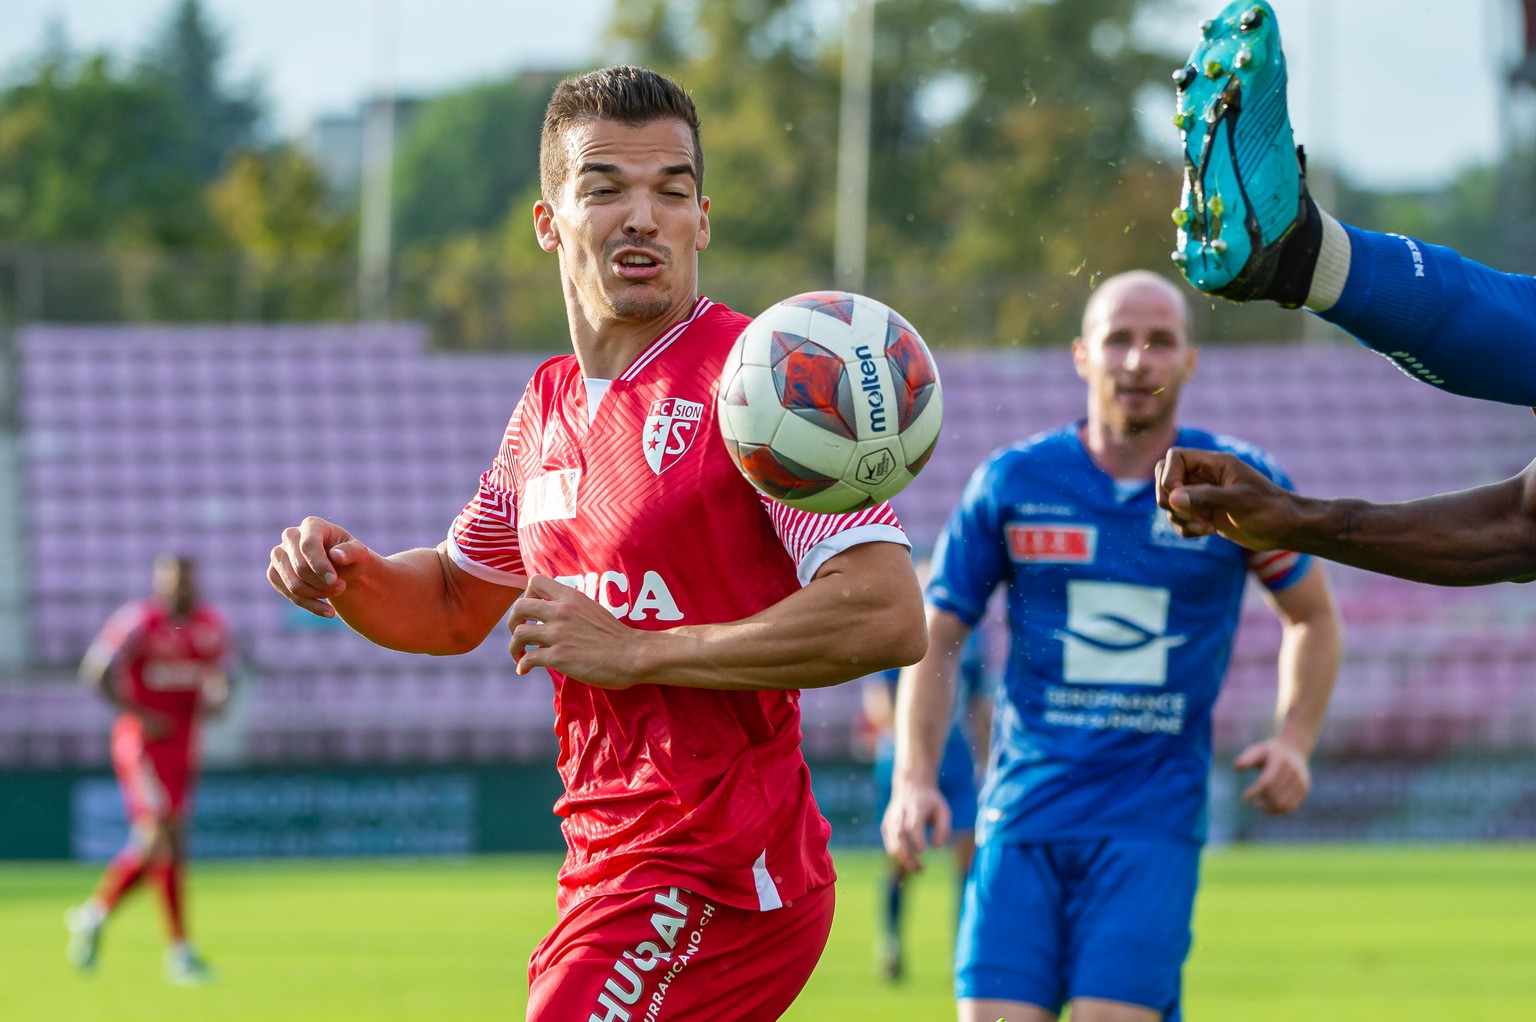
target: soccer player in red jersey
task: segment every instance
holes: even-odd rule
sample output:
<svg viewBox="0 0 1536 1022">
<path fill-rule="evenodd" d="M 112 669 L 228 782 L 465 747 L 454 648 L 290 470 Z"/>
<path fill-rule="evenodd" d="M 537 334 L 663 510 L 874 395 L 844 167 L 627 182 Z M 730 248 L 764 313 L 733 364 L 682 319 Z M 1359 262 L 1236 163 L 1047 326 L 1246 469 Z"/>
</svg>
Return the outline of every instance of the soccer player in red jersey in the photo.
<svg viewBox="0 0 1536 1022">
<path fill-rule="evenodd" d="M 921 599 L 904 534 L 887 504 L 843 516 L 797 512 L 758 495 L 730 462 L 715 419 L 716 378 L 746 318 L 698 294 L 698 259 L 711 237 L 697 116 L 692 101 L 676 83 L 645 69 L 613 66 L 561 83 L 547 109 L 541 147 L 542 198 L 532 208 L 537 243 L 558 258 L 574 353 L 546 361 L 530 380 L 478 490 L 439 547 L 381 556 L 337 524 L 313 517 L 285 531 L 267 573 L 277 591 L 314 614 L 337 615 L 377 644 L 418 652 L 455 653 L 476 647 L 507 613 L 517 674 L 545 667 L 553 679 L 563 796 L 556 802 L 569 852 L 559 875 L 558 922 L 531 957 L 528 1018 L 543 1020 L 765 1020 L 778 1018 L 802 989 L 825 945 L 832 919 L 834 870 L 827 846 L 830 828 L 815 804 L 802 751 L 798 689 L 832 685 L 921 658 L 926 644 Z"/>
<path fill-rule="evenodd" d="M 186 814 L 198 767 L 198 719 L 225 706 L 231 689 L 223 665 L 229 650 L 228 629 L 219 613 L 199 600 L 194 561 L 165 553 L 153 562 L 153 596 L 124 605 L 110 617 L 84 657 L 80 674 L 119 710 L 112 734 L 112 762 L 122 790 L 131 826 L 130 839 L 106 868 L 92 897 L 65 915 L 71 934 L 68 951 L 71 962 L 84 970 L 95 966 L 102 928 L 122 897 L 147 877 L 160 895 L 171 945 L 166 960 L 167 978 L 186 985 L 206 981 L 211 974 L 188 940 L 181 901 L 186 860 Z"/>
</svg>

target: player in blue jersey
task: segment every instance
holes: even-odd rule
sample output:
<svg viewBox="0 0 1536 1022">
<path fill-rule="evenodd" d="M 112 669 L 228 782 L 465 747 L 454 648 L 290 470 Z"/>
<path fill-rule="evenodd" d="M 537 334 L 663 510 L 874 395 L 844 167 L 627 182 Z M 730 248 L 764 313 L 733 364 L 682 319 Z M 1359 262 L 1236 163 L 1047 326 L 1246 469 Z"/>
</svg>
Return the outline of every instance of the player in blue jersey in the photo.
<svg viewBox="0 0 1536 1022">
<path fill-rule="evenodd" d="M 1345 329 L 1414 378 L 1460 395 L 1536 407 L 1536 277 L 1497 272 L 1437 245 L 1340 224 L 1317 206 L 1308 193 L 1286 109 L 1287 72 L 1274 11 L 1261 0 L 1234 3 L 1203 26 L 1203 38 L 1175 79 L 1185 154 L 1185 189 L 1175 220 L 1181 225 L 1174 257 L 1193 286 L 1236 301 L 1269 299 L 1290 307 L 1303 306 Z M 1536 578 L 1536 462 L 1509 479 L 1474 489 L 1385 505 L 1359 500 L 1311 500 L 1277 489 L 1236 459 L 1210 451 L 1175 451 L 1160 477 L 1160 499 L 1180 533 L 1193 537 L 1221 534 L 1259 549 L 1283 546 L 1375 571 L 1436 584 L 1466 585 Z"/>
<path fill-rule="evenodd" d="M 950 835 L 957 878 L 962 890 L 972 862 L 977 801 L 977 776 L 987 757 L 992 719 L 993 684 L 987 670 L 984 631 L 974 630 L 960 652 L 954 713 L 939 767 L 937 784 L 951 810 Z M 883 816 L 890 799 L 895 758 L 894 715 L 899 672 L 893 669 L 866 679 L 863 691 L 863 708 L 867 723 L 874 732 L 874 772 L 877 800 L 877 819 Z M 894 859 L 884 880 L 880 904 L 878 956 L 882 975 L 889 981 L 899 980 L 905 972 L 901 925 L 908 871 Z"/>
<path fill-rule="evenodd" d="M 976 832 L 977 851 L 962 910 L 955 974 L 960 1022 L 1046 1022 L 1070 1004 L 1074 1022 L 1144 1022 L 1180 1018 L 1180 988 L 1205 827 L 1212 708 L 1227 666 L 1247 577 L 1255 576 L 1282 625 L 1276 734 L 1240 752 L 1235 766 L 1258 771 L 1243 798 L 1268 813 L 1288 813 L 1301 804 L 1310 787 L 1309 763 L 1341 658 L 1339 618 L 1321 564 L 1291 552 L 1252 553 L 1220 537 L 1182 538 L 1154 501 L 1153 467 L 1172 445 L 1228 451 L 1282 485 L 1286 479 L 1265 453 L 1244 442 L 1177 425 L 1179 391 L 1196 366 L 1183 294 L 1171 281 L 1140 270 L 1106 280 L 1090 298 L 1071 354 L 1088 390 L 1086 419 L 1001 449 L 976 470 L 939 541 L 928 588 L 929 654 L 904 676 L 898 695 L 894 792 L 882 828 L 888 852 L 907 869 L 917 870 L 928 844 L 946 840 L 950 812 L 935 783 L 958 653 L 996 586 L 1005 586 L 1010 648 Z"/>
</svg>

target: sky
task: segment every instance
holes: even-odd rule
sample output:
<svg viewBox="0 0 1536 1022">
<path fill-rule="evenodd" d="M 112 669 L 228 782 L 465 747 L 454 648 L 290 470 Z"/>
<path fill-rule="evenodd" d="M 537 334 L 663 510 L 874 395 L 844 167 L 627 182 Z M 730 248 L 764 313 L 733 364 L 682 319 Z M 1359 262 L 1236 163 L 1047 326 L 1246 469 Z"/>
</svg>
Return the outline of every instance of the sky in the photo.
<svg viewBox="0 0 1536 1022">
<path fill-rule="evenodd" d="M 1519 27 L 1517 0 L 1273 0 L 1291 70 L 1292 121 L 1311 158 L 1340 166 L 1355 183 L 1375 188 L 1436 188 L 1465 166 L 1493 161 L 1502 149 L 1502 69 L 1512 60 Z M 204 0 L 207 12 L 226 34 L 233 77 L 260 80 L 279 134 L 297 136 L 319 115 L 349 112 L 387 77 L 401 93 L 423 94 L 524 69 L 574 66 L 606 58 L 599 41 L 613 0 L 260 0 Z M 50 19 L 61 21 L 74 47 L 135 53 L 163 23 L 175 0 L 0 0 L 0 69 L 12 68 L 37 48 Z M 1218 0 L 1175 0 L 1150 28 L 1180 56 L 1197 41 L 1199 20 L 1220 8 Z"/>
</svg>

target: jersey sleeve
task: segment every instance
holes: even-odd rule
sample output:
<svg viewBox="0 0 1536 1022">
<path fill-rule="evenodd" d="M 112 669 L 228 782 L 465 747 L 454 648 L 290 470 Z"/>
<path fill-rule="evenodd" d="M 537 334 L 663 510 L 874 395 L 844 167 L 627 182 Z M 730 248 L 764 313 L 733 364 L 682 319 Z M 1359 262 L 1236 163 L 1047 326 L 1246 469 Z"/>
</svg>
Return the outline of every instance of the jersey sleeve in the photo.
<svg viewBox="0 0 1536 1022">
<path fill-rule="evenodd" d="M 794 509 L 764 495 L 760 495 L 778 537 L 795 565 L 801 586 L 808 584 L 826 561 L 837 554 L 861 544 L 872 542 L 892 542 L 910 548 L 911 544 L 890 504 L 886 501 L 865 510 L 843 514 L 823 514 Z"/>
<path fill-rule="evenodd" d="M 1007 564 L 1002 531 L 998 489 L 1005 462 L 995 458 L 981 465 L 972 475 L 955 510 L 951 514 L 935 546 L 926 597 L 928 604 L 953 614 L 973 629 L 983 618 L 991 592 L 1004 577 Z"/>
<path fill-rule="evenodd" d="M 526 397 L 513 412 L 497 454 L 489 467 L 481 476 L 477 492 L 456 518 L 447 536 L 447 551 L 454 563 L 470 574 L 496 584 L 518 588 L 526 587 L 527 579 L 517 534 L 517 462 Z"/>
<path fill-rule="evenodd" d="M 149 616 L 142 602 L 134 602 L 121 607 L 109 617 L 88 648 L 85 657 L 86 663 L 105 666 L 136 655 L 139 650 L 148 626 Z"/>
</svg>

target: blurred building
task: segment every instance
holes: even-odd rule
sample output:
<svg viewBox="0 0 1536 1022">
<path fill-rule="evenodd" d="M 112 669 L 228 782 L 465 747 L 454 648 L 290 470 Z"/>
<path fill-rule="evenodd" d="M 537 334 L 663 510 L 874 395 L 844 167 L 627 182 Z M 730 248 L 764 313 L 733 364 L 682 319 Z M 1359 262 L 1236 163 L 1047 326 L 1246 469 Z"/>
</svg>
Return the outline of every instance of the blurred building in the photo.
<svg viewBox="0 0 1536 1022">
<path fill-rule="evenodd" d="M 354 204 L 362 191 L 365 126 L 378 107 L 385 104 L 392 105 L 395 139 L 402 137 L 427 100 L 417 97 L 365 100 L 353 112 L 327 115 L 318 118 L 296 140 L 297 146 L 316 163 L 322 172 L 334 201 L 341 205 Z"/>
</svg>

